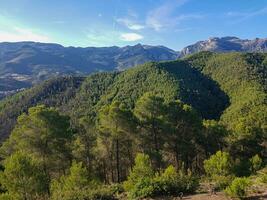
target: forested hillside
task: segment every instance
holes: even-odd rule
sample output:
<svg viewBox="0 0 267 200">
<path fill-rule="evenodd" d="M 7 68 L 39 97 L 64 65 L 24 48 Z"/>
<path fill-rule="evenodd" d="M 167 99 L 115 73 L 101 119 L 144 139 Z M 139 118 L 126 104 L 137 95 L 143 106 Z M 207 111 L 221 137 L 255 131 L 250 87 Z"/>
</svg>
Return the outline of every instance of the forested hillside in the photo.
<svg viewBox="0 0 267 200">
<path fill-rule="evenodd" d="M 105 72 L 93 74 L 85 78 L 77 77 L 65 77 L 53 79 L 1 101 L 0 106 L 0 117 L 1 137 L 3 144 L 0 150 L 4 170 L 0 176 L 3 193 L 1 197 L 9 199 L 111 199 L 117 198 L 136 199 L 147 197 L 188 194 L 192 193 L 207 183 L 214 190 L 224 190 L 228 196 L 242 198 L 253 193 L 254 184 L 259 184 L 266 188 L 266 172 L 267 150 L 267 54 L 259 53 L 230 53 L 220 54 L 208 52 L 202 52 L 174 61 L 157 63 L 153 62 L 138 66 L 122 72 Z M 261 187 L 256 191 L 261 192 Z"/>
<path fill-rule="evenodd" d="M 43 104 L 49 106 L 57 107 L 66 105 L 69 100 L 75 96 L 76 90 L 80 86 L 84 79 L 80 77 L 61 77 L 63 78 L 52 79 L 34 87 L 30 89 L 23 91 L 5 99 L 5 100 L 0 102 L 0 127 L 1 141 L 7 137 L 14 126 L 16 122 L 17 117 L 24 112 L 26 112 L 31 107 L 39 104 Z"/>
<path fill-rule="evenodd" d="M 71 116 L 73 116 L 73 120 L 77 120 L 84 117 L 95 118 L 98 110 L 104 105 L 109 104 L 113 101 L 119 101 L 124 104 L 128 109 L 132 109 L 137 99 L 147 92 L 151 92 L 154 94 L 164 98 L 167 103 L 178 99 L 193 106 L 204 119 L 218 119 L 223 111 L 228 105 L 228 96 L 219 88 L 218 84 L 202 74 L 183 61 L 178 61 L 158 63 L 148 63 L 120 73 L 106 73 L 106 72 L 94 74 L 85 79 L 67 77 L 65 78 L 53 79 L 33 88 L 20 93 L 1 102 L 0 107 L 0 119 L 2 119 L 2 130 L 4 135 L 7 135 L 10 129 L 6 129 L 6 119 L 12 119 L 10 123 L 14 125 L 14 121 L 19 114 L 26 111 L 30 107 L 39 104 L 44 104 L 50 106 L 55 106 L 63 110 Z M 76 92 L 75 88 L 79 90 Z"/>
<path fill-rule="evenodd" d="M 257 146 L 254 142 L 249 144 L 249 141 L 252 137 L 260 143 L 265 144 L 265 153 L 266 151 L 266 140 L 267 110 L 267 54 L 250 54 L 248 53 L 244 54 L 238 53 L 218 54 L 214 54 L 207 52 L 202 52 L 202 53 L 191 56 L 185 59 L 201 71 L 219 84 L 221 89 L 227 94 L 230 100 L 230 105 L 221 116 L 221 122 L 227 126 L 230 130 L 235 130 L 236 134 L 234 134 L 232 139 L 235 143 L 234 148 L 240 148 L 243 154 L 250 153 L 249 151 L 253 149 L 257 150 Z M 246 149 L 242 149 L 243 147 L 237 141 L 242 141 L 255 148 Z"/>
</svg>

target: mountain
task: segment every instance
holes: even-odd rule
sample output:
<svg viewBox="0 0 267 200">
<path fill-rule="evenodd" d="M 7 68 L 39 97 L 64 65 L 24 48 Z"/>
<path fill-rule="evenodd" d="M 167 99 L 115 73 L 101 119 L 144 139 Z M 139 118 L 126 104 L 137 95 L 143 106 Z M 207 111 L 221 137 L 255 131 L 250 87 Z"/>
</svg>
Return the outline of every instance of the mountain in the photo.
<svg viewBox="0 0 267 200">
<path fill-rule="evenodd" d="M 225 37 L 221 38 L 210 38 L 209 40 L 197 42 L 198 43 L 185 47 L 180 53 L 163 46 L 151 46 L 138 44 L 134 46 L 116 47 L 88 47 L 84 48 L 78 47 L 64 47 L 58 44 L 27 42 L 7 43 L 9 42 L 0 43 L 0 99 L 4 97 L 18 92 L 35 84 L 53 77 L 65 75 L 72 75 L 83 76 L 94 72 L 105 71 L 124 70 L 130 67 L 145 63 L 151 61 L 166 61 L 173 60 L 202 51 L 223 52 L 230 52 L 234 51 L 241 52 L 267 52 L 267 39 L 244 40 L 234 37 Z"/>
<path fill-rule="evenodd" d="M 28 87 L 31 85 L 55 76 L 67 74 L 78 75 L 82 75 L 100 71 L 122 70 L 129 67 L 151 61 L 173 60 L 177 58 L 177 52 L 162 46 L 151 46 L 138 44 L 134 46 L 128 46 L 120 48 L 115 46 L 113 47 L 105 47 L 101 48 L 91 47 L 84 48 L 66 47 L 56 44 L 26 42 L 8 43 L 0 43 L 0 95 L 15 92 L 19 89 Z"/>
<path fill-rule="evenodd" d="M 203 41 L 200 41 L 192 45 L 190 45 L 182 49 L 181 53 L 180 51 L 180 56 L 183 57 L 190 54 L 196 53 L 201 51 L 222 52 L 267 52 L 267 38 L 263 39 L 261 39 L 257 38 L 253 40 L 249 40 L 245 39 L 245 40 L 237 38 L 238 37 L 220 37 L 222 38 L 216 37 L 212 37 L 207 40 Z"/>
<path fill-rule="evenodd" d="M 266 132 L 267 108 L 266 104 L 267 98 L 267 54 L 261 53 L 223 53 L 201 52 L 175 61 L 161 62 L 152 62 L 119 72 L 101 72 L 92 74 L 85 78 L 74 77 L 70 76 L 52 79 L 0 101 L 0 138 L 3 139 L 7 137 L 14 126 L 16 118 L 30 107 L 40 104 L 57 107 L 63 113 L 70 115 L 74 124 L 82 119 L 86 119 L 91 120 L 96 118 L 98 111 L 102 106 L 110 103 L 115 100 L 122 102 L 129 108 L 132 109 L 137 99 L 147 92 L 152 92 L 160 96 L 164 97 L 166 101 L 180 100 L 194 107 L 204 119 L 214 119 L 219 120 L 230 129 L 236 129 L 244 126 L 246 131 L 255 130 L 257 134 L 260 132 Z"/>
</svg>

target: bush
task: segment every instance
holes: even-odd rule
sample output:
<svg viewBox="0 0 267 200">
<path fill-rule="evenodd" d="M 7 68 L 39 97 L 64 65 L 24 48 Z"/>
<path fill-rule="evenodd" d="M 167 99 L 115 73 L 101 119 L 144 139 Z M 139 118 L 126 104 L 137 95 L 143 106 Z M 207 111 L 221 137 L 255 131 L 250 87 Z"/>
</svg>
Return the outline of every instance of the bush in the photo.
<svg viewBox="0 0 267 200">
<path fill-rule="evenodd" d="M 139 180 L 129 192 L 128 194 L 131 199 L 138 199 L 147 197 L 151 197 L 154 196 L 154 190 L 153 183 L 152 185 L 153 180 L 152 178 L 144 177 L 144 178 Z"/>
<path fill-rule="evenodd" d="M 127 181 L 125 181 L 123 186 L 129 197 L 134 199 L 137 198 L 150 196 L 153 192 L 153 190 L 151 182 L 154 176 L 154 173 L 150 163 L 150 159 L 148 155 L 142 154 L 137 154 L 136 158 L 135 159 L 135 166 L 134 166 L 132 171 L 131 171 Z"/>
<path fill-rule="evenodd" d="M 262 175 L 261 179 L 260 179 L 262 183 L 266 183 L 267 185 L 267 174 L 263 174 L 265 175 Z"/>
<path fill-rule="evenodd" d="M 10 195 L 9 193 L 4 193 L 0 194 L 0 200 L 10 200 L 19 199 L 19 196 Z"/>
<path fill-rule="evenodd" d="M 261 169 L 263 161 L 262 160 L 257 153 L 256 155 L 251 158 L 250 161 L 251 168 L 251 172 L 254 173 L 259 170 Z"/>
<path fill-rule="evenodd" d="M 204 161 L 204 168 L 207 175 L 211 177 L 216 176 L 226 176 L 231 174 L 232 170 L 232 162 L 229 153 L 219 151 L 215 153 L 217 154 L 212 155 L 209 159 Z"/>
<path fill-rule="evenodd" d="M 186 174 L 181 171 L 178 174 L 173 166 L 169 166 L 162 174 L 154 174 L 152 169 L 150 163 L 149 157 L 143 154 L 139 154 L 136 158 L 134 167 L 128 178 L 128 180 L 124 183 L 124 187 L 128 194 L 128 197 L 132 199 L 137 199 L 162 195 L 179 195 L 180 192 L 186 193 L 190 193 L 194 192 L 197 188 L 199 184 L 199 180 L 195 177 L 194 177 L 190 171 Z"/>
<path fill-rule="evenodd" d="M 73 162 L 73 163 L 70 169 L 70 173 L 67 175 L 62 176 L 59 180 L 53 180 L 51 186 L 51 190 L 52 194 L 51 199 L 58 199 L 69 200 L 74 199 L 81 200 L 85 198 L 90 182 L 88 179 L 87 170 L 83 167 L 81 162 L 79 163 Z"/>
<path fill-rule="evenodd" d="M 257 172 L 257 177 L 261 178 L 260 179 L 260 182 L 266 184 L 267 184 L 267 167 L 265 167 L 265 168 Z"/>
<path fill-rule="evenodd" d="M 154 179 L 153 181 L 154 195 L 180 195 L 178 194 L 182 192 L 185 193 L 192 193 L 196 190 L 199 185 L 199 179 L 193 176 L 191 172 L 189 170 L 187 175 L 182 171 L 181 170 L 178 174 L 173 166 L 169 166 L 164 172 L 162 175 L 157 175 Z"/>
<path fill-rule="evenodd" d="M 78 163 L 74 162 L 71 167 L 68 175 L 63 176 L 58 180 L 53 180 L 51 187 L 52 194 L 51 199 L 74 200 L 72 199 L 81 200 L 87 199 L 90 200 L 95 200 L 99 199 L 106 200 L 112 200 L 119 189 L 119 185 L 110 185 L 108 186 L 99 184 L 93 180 L 89 180 L 88 176 L 87 171 L 82 165 L 82 163 Z"/>
<path fill-rule="evenodd" d="M 212 182 L 214 182 L 215 186 L 215 189 L 220 189 L 218 190 L 224 189 L 230 184 L 233 178 L 232 174 L 233 168 L 233 163 L 229 154 L 230 153 L 218 151 L 208 159 L 204 161 L 204 168 L 207 175 Z"/>
<path fill-rule="evenodd" d="M 85 195 L 84 199 L 93 200 L 100 200 L 98 199 L 105 200 L 113 200 L 115 199 L 115 195 L 117 192 L 116 188 L 114 186 L 102 185 L 101 187 L 101 184 L 98 188 L 92 189 L 88 189 Z"/>
<path fill-rule="evenodd" d="M 247 190 L 250 185 L 250 180 L 247 178 L 235 178 L 232 182 L 230 186 L 228 186 L 225 190 L 226 194 L 230 196 L 230 197 L 242 199 L 247 196 Z"/>
<path fill-rule="evenodd" d="M 214 187 L 215 187 L 214 189 L 219 191 L 224 189 L 228 186 L 230 185 L 234 178 L 235 177 L 230 175 L 228 176 L 213 176 L 212 180 L 214 183 Z"/>
</svg>

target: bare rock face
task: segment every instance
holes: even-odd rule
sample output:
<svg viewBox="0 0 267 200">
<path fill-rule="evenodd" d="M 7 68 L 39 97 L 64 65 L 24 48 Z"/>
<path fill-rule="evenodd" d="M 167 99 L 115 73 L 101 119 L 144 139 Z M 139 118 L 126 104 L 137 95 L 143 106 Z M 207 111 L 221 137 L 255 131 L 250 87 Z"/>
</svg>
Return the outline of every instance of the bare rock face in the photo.
<svg viewBox="0 0 267 200">
<path fill-rule="evenodd" d="M 192 45 L 190 45 L 186 47 L 180 52 L 180 56 L 182 57 L 191 54 L 196 53 L 202 51 L 223 52 L 267 52 L 267 38 L 263 39 L 255 38 L 257 39 L 251 40 L 246 40 L 240 39 L 236 37 L 223 37 L 221 38 L 215 37 L 211 38 L 208 38 L 210 39 L 204 41 L 200 41 Z"/>
</svg>

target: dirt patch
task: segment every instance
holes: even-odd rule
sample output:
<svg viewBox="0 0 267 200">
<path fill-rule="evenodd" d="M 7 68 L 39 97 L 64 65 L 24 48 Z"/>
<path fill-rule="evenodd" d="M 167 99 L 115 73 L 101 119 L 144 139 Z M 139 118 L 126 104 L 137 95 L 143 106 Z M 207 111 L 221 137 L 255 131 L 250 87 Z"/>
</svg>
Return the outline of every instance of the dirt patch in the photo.
<svg viewBox="0 0 267 200">
<path fill-rule="evenodd" d="M 202 194 L 198 194 L 186 196 L 183 197 L 182 200 L 230 200 L 230 198 L 227 198 L 224 194 L 220 192 L 221 193 L 219 193 L 212 195 L 206 193 Z M 180 198 L 178 197 L 157 197 L 159 198 L 149 199 L 145 199 L 148 200 L 180 200 Z"/>
<path fill-rule="evenodd" d="M 211 195 L 209 194 L 200 194 L 187 196 L 182 199 L 184 200 L 229 200 L 229 198 L 228 198 L 222 193 L 218 193 L 216 194 Z"/>
</svg>

